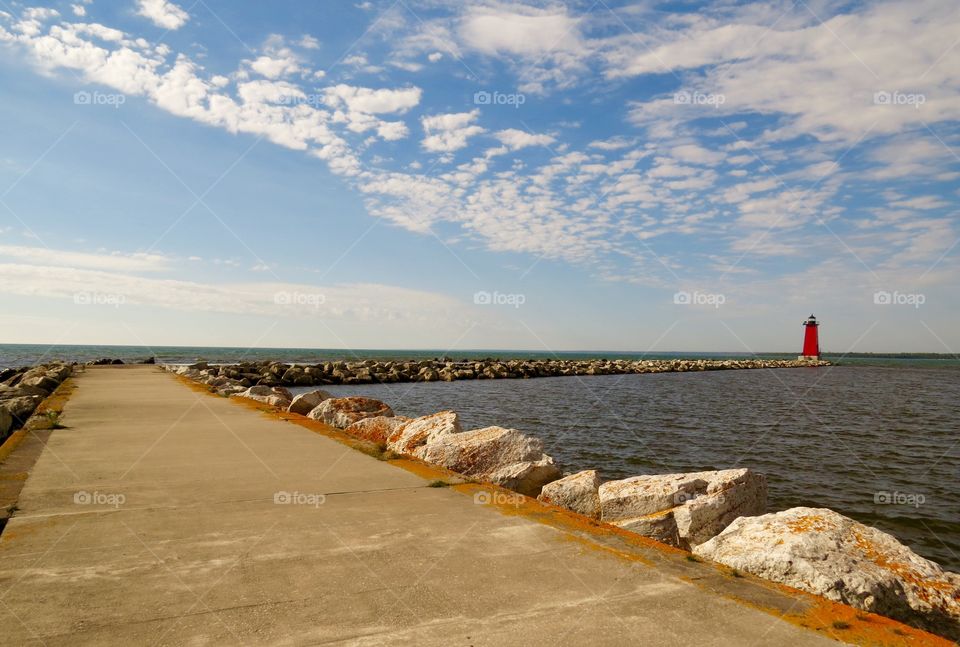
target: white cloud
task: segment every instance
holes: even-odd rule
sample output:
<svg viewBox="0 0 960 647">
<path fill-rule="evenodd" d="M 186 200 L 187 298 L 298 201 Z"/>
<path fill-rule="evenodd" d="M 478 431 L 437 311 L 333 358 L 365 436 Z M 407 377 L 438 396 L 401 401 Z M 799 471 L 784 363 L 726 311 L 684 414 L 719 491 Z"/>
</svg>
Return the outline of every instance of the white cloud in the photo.
<svg viewBox="0 0 960 647">
<path fill-rule="evenodd" d="M 443 114 L 422 117 L 421 122 L 426 135 L 422 143 L 424 149 L 433 152 L 453 152 L 465 147 L 469 138 L 486 131 L 485 129 L 473 123 L 479 115 L 479 109 L 468 112 Z"/>
<path fill-rule="evenodd" d="M 0 294 L 57 299 L 82 307 L 97 307 L 98 298 L 108 305 L 155 307 L 180 311 L 240 314 L 288 318 L 312 317 L 341 321 L 409 323 L 420 325 L 459 325 L 466 329 L 473 315 L 465 303 L 440 294 L 387 285 L 365 283 L 318 286 L 307 284 L 271 282 L 213 284 L 164 278 L 148 278 L 123 273 L 47 265 L 15 264 L 0 264 Z"/>
<path fill-rule="evenodd" d="M 410 87 L 399 89 L 375 89 L 340 84 L 326 89 L 325 94 L 328 99 L 328 104 L 334 107 L 341 104 L 345 104 L 348 110 L 366 114 L 402 114 L 419 104 L 423 91 L 417 87 Z"/>
<path fill-rule="evenodd" d="M 292 56 L 278 58 L 264 55 L 257 58 L 250 63 L 250 67 L 257 73 L 270 79 L 274 79 L 293 74 L 299 71 L 300 67 L 298 61 Z"/>
<path fill-rule="evenodd" d="M 566 11 L 556 12 L 526 9 L 523 13 L 489 8 L 473 8 L 462 20 L 459 32 L 465 43 L 471 47 L 487 54 L 508 54 L 526 57 L 536 57 L 546 55 L 559 49 L 579 49 L 579 19 L 567 15 Z"/>
<path fill-rule="evenodd" d="M 316 38 L 310 35 L 304 35 L 298 42 L 299 46 L 305 49 L 320 49 L 320 41 Z"/>
<path fill-rule="evenodd" d="M 90 253 L 51 249 L 42 247 L 35 247 L 0 245 L 0 256 L 36 264 L 44 264 L 76 268 L 83 268 L 132 272 L 143 271 L 152 272 L 169 269 L 172 263 L 171 259 L 163 255 L 151 253 L 141 253 L 125 254 L 117 252 L 109 253 Z"/>
<path fill-rule="evenodd" d="M 673 157 L 681 162 L 705 165 L 715 165 L 723 161 L 725 156 L 722 152 L 709 150 L 696 144 L 683 144 L 672 148 L 670 152 Z"/>
<path fill-rule="evenodd" d="M 496 132 L 494 136 L 511 150 L 517 150 L 531 146 L 548 146 L 555 142 L 555 138 L 549 135 L 529 133 L 525 131 L 516 129 L 507 129 Z"/>
<path fill-rule="evenodd" d="M 79 17 L 83 17 L 86 16 L 86 8 L 81 4 L 72 4 L 71 7 L 73 14 Z"/>
<path fill-rule="evenodd" d="M 166 0 L 139 0 L 138 5 L 138 14 L 149 19 L 155 24 L 160 27 L 171 30 L 176 30 L 183 26 L 189 19 L 189 14 L 180 7 L 173 3 Z"/>
</svg>

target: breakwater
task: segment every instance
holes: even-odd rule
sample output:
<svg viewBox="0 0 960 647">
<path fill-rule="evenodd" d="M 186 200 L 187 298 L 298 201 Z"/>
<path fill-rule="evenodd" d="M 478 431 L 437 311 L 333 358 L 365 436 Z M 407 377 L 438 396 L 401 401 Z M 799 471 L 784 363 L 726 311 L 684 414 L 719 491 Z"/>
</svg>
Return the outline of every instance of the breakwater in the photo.
<svg viewBox="0 0 960 647">
<path fill-rule="evenodd" d="M 307 365 L 268 361 L 236 363 L 218 366 L 201 361 L 187 366 L 190 370 L 204 373 L 206 379 L 223 378 L 244 387 L 257 385 L 294 387 L 298 386 L 349 385 L 384 383 L 449 381 L 483 379 L 525 379 L 545 377 L 610 375 L 700 371 L 791 368 L 831 365 L 825 360 L 731 359 L 717 360 L 699 359 L 643 360 L 598 359 L 590 360 L 555 359 L 508 359 L 456 360 L 448 358 L 438 359 L 385 361 L 372 360 L 352 361 L 333 361 Z"/>
</svg>

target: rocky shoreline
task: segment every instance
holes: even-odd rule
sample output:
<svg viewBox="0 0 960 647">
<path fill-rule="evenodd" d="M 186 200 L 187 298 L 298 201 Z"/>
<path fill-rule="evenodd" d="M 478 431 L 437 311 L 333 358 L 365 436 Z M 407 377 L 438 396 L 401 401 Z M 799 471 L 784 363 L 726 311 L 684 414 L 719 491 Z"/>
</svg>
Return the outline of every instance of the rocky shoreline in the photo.
<svg viewBox="0 0 960 647">
<path fill-rule="evenodd" d="M 960 639 L 960 576 L 920 556 L 888 534 L 825 508 L 794 508 L 768 514 L 766 477 L 745 468 L 672 474 L 642 475 L 604 483 L 593 469 L 565 476 L 539 440 L 514 429 L 495 426 L 463 431 L 455 411 L 444 411 L 414 419 L 395 415 L 388 404 L 366 397 L 334 397 L 320 389 L 293 397 L 282 385 L 286 380 L 323 379 L 332 374 L 276 363 L 216 367 L 201 363 L 163 368 L 204 385 L 224 397 L 245 398 L 326 423 L 378 446 L 380 451 L 415 458 L 476 480 L 496 484 L 553 505 L 693 553 L 726 566 L 910 624 L 954 640 Z M 812 365 L 804 362 L 775 361 L 773 365 L 721 366 L 725 363 L 687 362 L 685 368 L 653 361 L 611 363 L 623 372 L 661 372 L 665 370 L 717 370 L 721 368 L 763 368 Z M 423 370 L 437 370 L 436 363 L 409 362 L 411 381 L 430 381 Z M 596 375 L 597 364 L 570 366 L 570 362 L 557 362 L 561 370 L 578 371 L 593 368 Z M 444 365 L 449 380 L 462 379 L 451 366 Z M 384 362 L 361 363 L 357 367 L 380 369 Z M 515 369 L 502 377 L 531 362 L 507 363 Z M 361 379 L 373 379 L 378 373 L 372 370 Z M 255 365 L 261 371 L 241 371 Z"/>
<path fill-rule="evenodd" d="M 0 370 L 0 445 L 9 436 L 25 425 L 30 417 L 42 401 L 46 398 L 71 374 L 74 366 L 58 362 L 38 366 L 4 369 Z"/>
<path fill-rule="evenodd" d="M 185 366 L 190 370 L 182 373 L 198 381 L 225 379 L 245 388 L 254 385 L 291 387 L 298 386 L 351 385 L 382 383 L 446 381 L 481 379 L 525 379 L 546 377 L 610 375 L 722 370 L 793 368 L 831 365 L 825 360 L 777 360 L 773 359 L 709 360 L 701 359 L 677 360 L 573 360 L 553 359 L 509 360 L 493 359 L 473 360 L 440 358 L 423 360 L 385 361 L 374 360 L 352 361 L 333 361 L 307 365 L 263 361 L 218 365 L 201 361 Z"/>
</svg>

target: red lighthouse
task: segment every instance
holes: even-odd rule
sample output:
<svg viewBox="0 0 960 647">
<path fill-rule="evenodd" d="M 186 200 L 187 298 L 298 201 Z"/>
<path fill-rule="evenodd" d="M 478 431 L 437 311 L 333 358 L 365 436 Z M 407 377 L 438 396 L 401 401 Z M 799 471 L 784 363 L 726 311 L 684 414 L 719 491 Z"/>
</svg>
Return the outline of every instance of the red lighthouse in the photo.
<svg viewBox="0 0 960 647">
<path fill-rule="evenodd" d="M 819 360 L 821 356 L 818 338 L 818 330 L 819 324 L 814 315 L 811 315 L 803 324 L 805 330 L 802 354 L 798 359 L 815 359 Z"/>
</svg>

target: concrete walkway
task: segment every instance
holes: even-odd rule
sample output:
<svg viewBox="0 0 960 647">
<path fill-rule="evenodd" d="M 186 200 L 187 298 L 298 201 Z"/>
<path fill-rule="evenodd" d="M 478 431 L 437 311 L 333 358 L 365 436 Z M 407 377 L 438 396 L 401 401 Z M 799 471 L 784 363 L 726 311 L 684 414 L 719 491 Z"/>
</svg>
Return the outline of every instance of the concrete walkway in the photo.
<svg viewBox="0 0 960 647">
<path fill-rule="evenodd" d="M 61 419 L 70 428 L 55 431 L 31 472 L 20 497 L 19 510 L 0 538 L 0 633 L 3 643 L 171 645 L 239 644 L 474 645 L 834 645 L 825 634 L 799 627 L 733 598 L 754 598 L 758 605 L 800 613 L 811 601 L 747 579 L 729 578 L 713 568 L 652 547 L 608 551 L 600 540 L 491 505 L 478 505 L 470 491 L 428 487 L 425 477 L 366 455 L 302 426 L 277 420 L 245 406 L 195 391 L 155 367 L 102 367 L 81 373 Z"/>
</svg>

